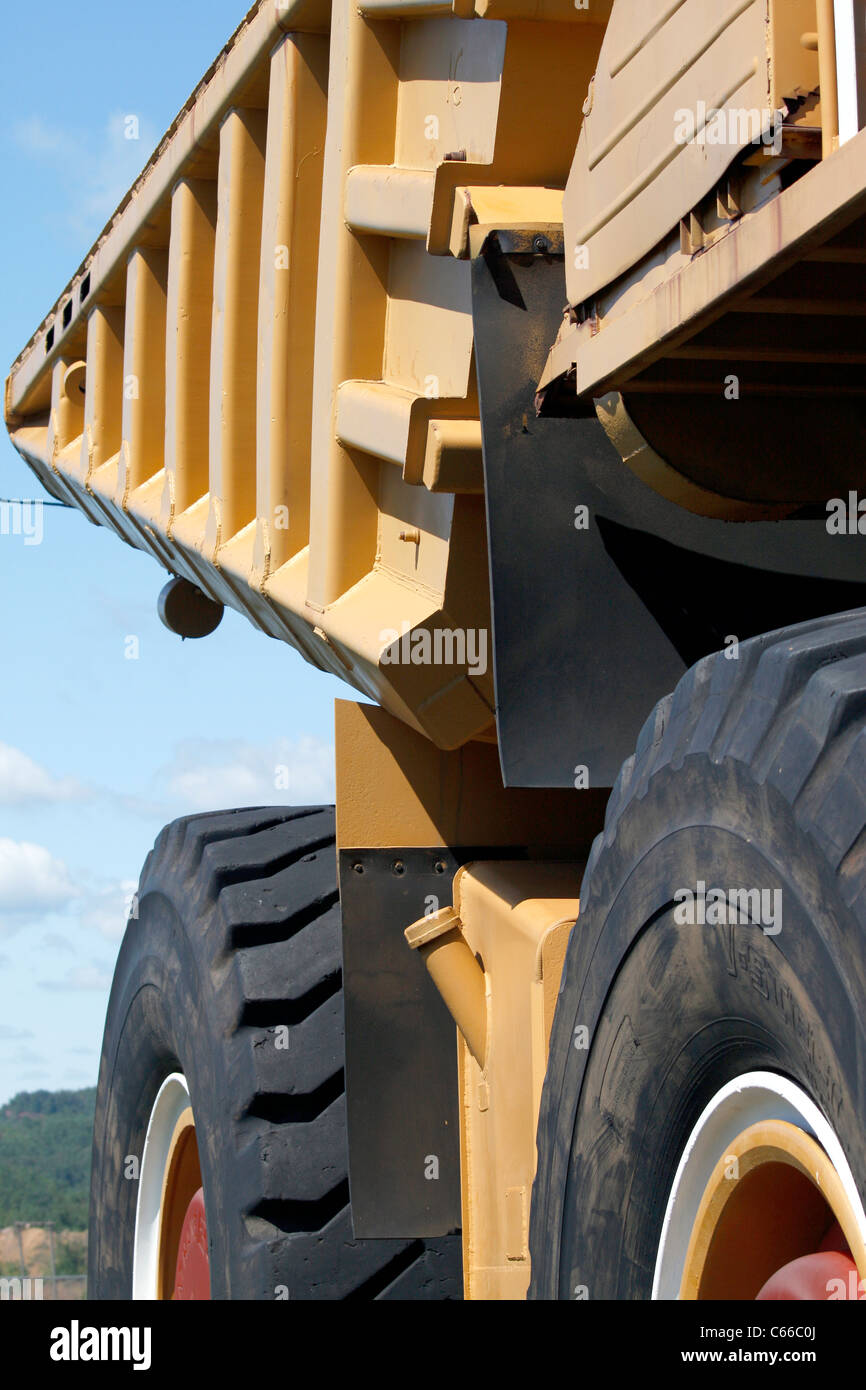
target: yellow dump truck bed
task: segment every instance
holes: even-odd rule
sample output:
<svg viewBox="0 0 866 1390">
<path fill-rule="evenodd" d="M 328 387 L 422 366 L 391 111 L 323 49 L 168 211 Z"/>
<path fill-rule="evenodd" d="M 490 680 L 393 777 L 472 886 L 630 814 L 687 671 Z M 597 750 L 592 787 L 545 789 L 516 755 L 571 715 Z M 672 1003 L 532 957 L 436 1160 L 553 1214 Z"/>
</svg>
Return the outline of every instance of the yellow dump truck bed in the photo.
<svg viewBox="0 0 866 1390">
<path fill-rule="evenodd" d="M 859 247 L 823 243 L 862 234 L 863 66 L 842 22 L 844 7 L 813 0 L 744 0 L 723 13 L 707 0 L 455 0 L 262 0 L 247 16 L 177 118 L 130 192 L 9 374 L 5 415 L 13 442 L 50 491 L 156 557 L 164 567 L 345 679 L 445 749 L 493 735 L 495 698 L 480 416 L 473 331 L 471 263 L 489 229 L 550 229 L 564 259 L 562 328 L 537 385 L 600 401 L 599 413 L 620 456 L 658 491 L 711 516 L 773 515 L 814 499 L 789 481 L 788 449 L 769 449 L 784 422 L 774 398 L 802 384 L 776 380 L 792 359 L 784 340 L 797 335 L 796 367 L 829 369 L 825 340 L 833 298 L 813 290 L 799 259 L 835 253 L 859 270 Z M 710 414 L 697 450 L 685 425 L 722 391 L 725 360 L 753 363 L 756 315 L 784 309 L 758 348 L 763 378 L 742 383 L 750 434 L 773 459 L 773 476 L 741 458 Z M 778 121 L 779 149 L 750 150 L 752 112 Z M 702 140 L 714 100 L 727 132 L 720 143 Z M 745 326 L 732 344 L 716 320 L 731 308 Z M 716 441 L 721 458 L 699 467 L 706 440 Z M 635 392 L 658 393 L 661 404 L 630 401 Z M 833 397 L 833 380 L 807 385 Z"/>
<path fill-rule="evenodd" d="M 480 435 L 474 371 L 469 265 L 461 252 L 468 210 L 456 187 L 495 190 L 499 217 L 530 201 L 557 219 L 581 113 L 578 100 L 564 116 L 560 93 L 588 82 L 602 18 L 561 4 L 552 22 L 533 22 L 509 4 L 487 6 L 487 19 L 459 18 L 445 5 L 369 1 L 359 7 L 322 0 L 266 0 L 252 9 L 163 139 L 144 171 L 10 372 L 5 413 L 13 441 L 48 489 L 264 629 L 296 646 L 308 660 L 345 678 L 444 747 L 487 733 L 493 721 L 492 663 L 479 658 L 490 625 Z M 411 660 L 425 641 L 443 660 Z"/>
</svg>

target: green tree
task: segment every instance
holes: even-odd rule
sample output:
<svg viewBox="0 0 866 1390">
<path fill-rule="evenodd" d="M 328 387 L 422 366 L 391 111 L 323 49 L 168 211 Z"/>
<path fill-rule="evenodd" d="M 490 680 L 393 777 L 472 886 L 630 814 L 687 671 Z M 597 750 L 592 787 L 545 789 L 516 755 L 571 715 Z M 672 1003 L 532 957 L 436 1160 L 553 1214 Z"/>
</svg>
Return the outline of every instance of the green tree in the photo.
<svg viewBox="0 0 866 1390">
<path fill-rule="evenodd" d="M 53 1221 L 59 1229 L 83 1230 L 87 1227 L 90 1166 L 95 1087 L 77 1091 L 40 1091 L 19 1093 L 0 1108 L 0 1228 L 18 1221 L 41 1222 Z"/>
</svg>

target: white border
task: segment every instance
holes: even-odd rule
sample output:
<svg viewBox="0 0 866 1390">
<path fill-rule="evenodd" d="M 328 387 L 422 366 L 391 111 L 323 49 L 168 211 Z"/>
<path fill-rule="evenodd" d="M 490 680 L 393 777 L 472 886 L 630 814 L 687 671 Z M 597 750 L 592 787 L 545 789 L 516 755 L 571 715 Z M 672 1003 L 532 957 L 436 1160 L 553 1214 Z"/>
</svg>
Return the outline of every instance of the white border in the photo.
<svg viewBox="0 0 866 1390">
<path fill-rule="evenodd" d="M 656 1263 L 652 1294 L 654 1300 L 678 1300 L 691 1233 L 703 1194 L 715 1166 L 735 1137 L 751 1125 L 771 1119 L 787 1121 L 806 1131 L 821 1144 L 839 1176 L 861 1232 L 866 1240 L 866 1217 L 857 1187 L 841 1146 L 828 1120 L 804 1091 L 786 1077 L 769 1072 L 753 1072 L 742 1075 L 723 1087 L 704 1109 L 685 1146 L 667 1204 Z"/>
<path fill-rule="evenodd" d="M 132 1300 L 157 1300 L 160 1221 L 163 1182 L 172 1138 L 178 1119 L 191 1104 L 186 1078 L 176 1071 L 164 1080 L 156 1097 L 148 1124 L 140 1167 L 133 1255 Z"/>
<path fill-rule="evenodd" d="M 835 0 L 835 32 L 840 146 L 854 137 L 860 129 L 860 110 L 857 53 L 858 47 L 856 29 L 857 22 L 863 25 L 866 14 L 861 0 Z M 860 46 L 862 51 L 866 42 L 866 35 L 860 33 Z"/>
</svg>

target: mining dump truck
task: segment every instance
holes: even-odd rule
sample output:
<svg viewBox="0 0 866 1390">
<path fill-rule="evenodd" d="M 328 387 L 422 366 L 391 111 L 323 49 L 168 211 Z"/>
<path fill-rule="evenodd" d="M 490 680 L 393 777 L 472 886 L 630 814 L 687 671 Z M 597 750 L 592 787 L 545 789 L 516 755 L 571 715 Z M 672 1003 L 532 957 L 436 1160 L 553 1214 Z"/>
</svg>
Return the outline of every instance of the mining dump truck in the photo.
<svg viewBox="0 0 866 1390">
<path fill-rule="evenodd" d="M 364 698 L 336 702 L 337 807 L 241 808 L 185 817 L 163 829 L 145 865 L 112 986 L 99 1079 L 93 1153 L 89 1293 L 97 1298 L 834 1299 L 866 1270 L 866 490 L 866 2 L 843 0 L 262 0 L 243 21 L 10 371 L 4 401 L 10 439 L 50 494 L 154 557 L 168 574 L 159 611 L 179 636 L 205 638 L 228 605 Z"/>
</svg>

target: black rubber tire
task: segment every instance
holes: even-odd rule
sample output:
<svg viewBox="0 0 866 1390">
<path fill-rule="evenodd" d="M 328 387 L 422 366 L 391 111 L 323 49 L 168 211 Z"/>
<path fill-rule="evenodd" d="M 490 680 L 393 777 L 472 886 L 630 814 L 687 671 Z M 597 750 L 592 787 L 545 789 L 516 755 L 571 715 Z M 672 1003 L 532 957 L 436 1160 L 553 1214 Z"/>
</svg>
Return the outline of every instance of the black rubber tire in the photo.
<svg viewBox="0 0 866 1390">
<path fill-rule="evenodd" d="M 88 1287 L 91 1299 L 130 1299 L 137 1183 L 122 1176 L 126 1155 L 140 1156 L 152 1104 L 164 1078 L 177 1069 L 187 1078 L 196 1125 L 207 1213 L 212 1299 L 441 1299 L 462 1297 L 460 1239 L 354 1241 L 349 1200 L 345 1119 L 340 923 L 332 808 L 277 808 L 216 813 L 179 819 L 163 829 L 142 871 L 136 919 L 130 920 L 120 951 L 110 998 L 99 1077 L 94 1130 Z M 274 1029 L 289 1026 L 289 1049 L 276 1049 Z"/>
<path fill-rule="evenodd" d="M 584 878 L 580 916 L 570 941 L 552 1035 L 539 1121 L 539 1158 L 531 1214 L 532 1298 L 631 1299 L 649 1298 L 665 1207 L 684 1142 L 710 1097 L 731 1078 L 750 1070 L 775 1070 L 799 1083 L 835 1127 L 862 1196 L 866 1194 L 866 829 L 866 613 L 860 610 L 762 636 L 742 645 L 737 661 L 718 654 L 700 662 L 654 710 L 612 793 L 603 833 L 595 841 Z M 715 887 L 782 889 L 781 931 L 766 925 L 678 926 L 672 911 L 676 891 L 701 881 Z"/>
</svg>

